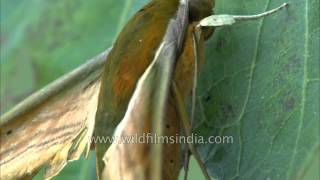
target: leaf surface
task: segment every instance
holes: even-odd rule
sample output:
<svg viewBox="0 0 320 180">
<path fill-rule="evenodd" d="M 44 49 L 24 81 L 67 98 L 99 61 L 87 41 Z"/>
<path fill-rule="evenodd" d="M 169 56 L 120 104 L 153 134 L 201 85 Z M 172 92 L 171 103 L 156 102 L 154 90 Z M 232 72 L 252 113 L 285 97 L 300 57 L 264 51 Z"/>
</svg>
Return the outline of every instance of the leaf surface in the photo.
<svg viewBox="0 0 320 180">
<path fill-rule="evenodd" d="M 318 19 L 319 15 L 319 1 L 313 0 L 302 1 L 298 0 L 289 0 L 289 8 L 268 17 L 255 21 L 239 23 L 232 26 L 218 28 L 206 47 L 206 63 L 200 77 L 199 92 L 198 127 L 194 130 L 199 134 L 207 136 L 233 136 L 233 143 L 227 143 L 199 145 L 203 157 L 213 176 L 222 179 L 303 179 L 308 171 L 317 160 L 316 155 L 320 151 L 319 136 L 319 35 L 320 28 Z M 216 1 L 216 14 L 238 14 L 243 15 L 260 13 L 278 6 L 285 2 L 280 0 L 246 1 L 226 1 Z"/>
</svg>

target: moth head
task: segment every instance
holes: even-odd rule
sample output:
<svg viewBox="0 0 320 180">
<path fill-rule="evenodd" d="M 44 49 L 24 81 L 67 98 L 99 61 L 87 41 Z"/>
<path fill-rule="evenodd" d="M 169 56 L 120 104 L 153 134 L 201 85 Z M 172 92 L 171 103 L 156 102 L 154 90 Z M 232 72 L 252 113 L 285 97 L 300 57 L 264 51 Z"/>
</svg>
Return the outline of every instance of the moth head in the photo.
<svg viewBox="0 0 320 180">
<path fill-rule="evenodd" d="M 189 3 L 189 19 L 191 22 L 198 21 L 199 21 L 204 18 L 213 14 L 214 1 L 212 0 L 190 0 Z"/>
<path fill-rule="evenodd" d="M 189 21 L 192 22 L 198 22 L 204 18 L 209 16 L 213 14 L 214 2 L 216 1 L 212 0 L 190 0 L 189 3 Z M 211 27 L 202 27 L 202 31 L 204 34 L 205 39 L 207 39 L 211 36 L 213 32 L 213 28 Z"/>
</svg>

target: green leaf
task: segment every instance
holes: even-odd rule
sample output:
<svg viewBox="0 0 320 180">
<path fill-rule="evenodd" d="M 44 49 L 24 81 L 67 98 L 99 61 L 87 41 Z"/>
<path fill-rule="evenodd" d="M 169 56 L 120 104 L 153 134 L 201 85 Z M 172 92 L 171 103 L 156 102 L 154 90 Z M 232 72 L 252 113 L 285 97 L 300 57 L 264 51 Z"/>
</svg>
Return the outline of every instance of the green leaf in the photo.
<svg viewBox="0 0 320 180">
<path fill-rule="evenodd" d="M 233 136 L 233 143 L 207 144 L 198 146 L 210 170 L 212 176 L 222 179 L 318 179 L 316 173 L 312 176 L 307 177 L 307 172 L 311 169 L 319 169 L 319 165 L 317 155 L 320 149 L 319 138 L 319 33 L 319 0 L 289 0 L 289 8 L 267 17 L 256 21 L 239 23 L 232 26 L 217 28 L 211 39 L 206 46 L 206 63 L 200 77 L 199 88 L 199 108 L 197 112 L 199 124 L 195 130 L 198 134 L 209 136 Z M 216 0 L 216 14 L 253 14 L 265 11 L 278 6 L 284 2 L 280 0 L 244 1 Z"/>
<path fill-rule="evenodd" d="M 38 1 L 14 0 L 10 1 L 4 0 L 0 0 L 1 4 L 1 27 L 0 41 L 1 45 L 0 68 L 1 114 L 5 112 L 14 105 L 32 93 L 37 90 L 83 63 L 86 60 L 92 58 L 111 46 L 113 41 L 118 33 L 129 17 L 145 4 L 147 0 L 127 0 L 123 1 L 111 0 L 95 0 L 91 1 L 81 0 L 44 0 Z M 75 162 L 69 163 L 55 179 L 95 179 L 95 158 L 94 153 L 91 153 L 88 160 L 81 159 Z M 41 173 L 35 178 L 41 180 Z"/>
<path fill-rule="evenodd" d="M 78 66 L 86 60 L 95 56 L 111 46 L 117 34 L 130 16 L 140 8 L 147 0 L 128 0 L 124 1 L 108 0 L 96 0 L 92 1 L 80 0 L 72 0 L 68 1 L 58 0 L 26 1 L 17 0 L 11 1 L 1 0 L 1 59 L 1 114 L 20 101 L 31 93 Z"/>
</svg>

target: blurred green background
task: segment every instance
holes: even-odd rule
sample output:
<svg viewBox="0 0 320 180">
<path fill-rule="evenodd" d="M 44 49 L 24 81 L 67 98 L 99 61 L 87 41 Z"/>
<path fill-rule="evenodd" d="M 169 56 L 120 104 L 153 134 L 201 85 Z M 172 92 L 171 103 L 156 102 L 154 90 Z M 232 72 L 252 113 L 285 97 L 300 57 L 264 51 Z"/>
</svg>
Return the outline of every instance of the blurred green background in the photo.
<svg viewBox="0 0 320 180">
<path fill-rule="evenodd" d="M 200 76 L 197 108 L 197 124 L 194 130 L 197 134 L 206 136 L 219 135 L 230 135 L 234 137 L 234 144 L 213 144 L 199 145 L 198 149 L 201 153 L 212 176 L 219 179 L 304 179 L 308 180 L 319 179 L 319 154 L 320 150 L 319 131 L 319 37 L 320 30 L 319 21 L 319 0 L 238 0 L 216 0 L 216 14 L 253 14 L 273 8 L 285 2 L 289 2 L 291 7 L 274 15 L 257 21 L 240 23 L 230 27 L 218 28 L 213 37 L 206 43 L 206 63 Z M 35 91 L 111 46 L 116 36 L 131 15 L 144 5 L 148 0 L 94 0 L 90 1 L 80 0 L 1 0 L 1 32 L 0 36 L 1 52 L 1 105 L 1 114 Z M 80 160 L 69 164 L 55 179 L 95 179 L 95 167 L 94 152 L 88 160 Z M 200 171 L 193 160 L 190 179 L 201 179 Z"/>
</svg>

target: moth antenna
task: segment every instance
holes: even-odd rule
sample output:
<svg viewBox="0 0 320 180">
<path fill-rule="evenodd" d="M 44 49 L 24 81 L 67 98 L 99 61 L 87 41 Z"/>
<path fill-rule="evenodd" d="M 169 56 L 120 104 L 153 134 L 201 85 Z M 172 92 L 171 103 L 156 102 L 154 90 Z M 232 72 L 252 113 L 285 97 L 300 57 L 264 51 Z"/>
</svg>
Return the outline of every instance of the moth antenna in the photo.
<svg viewBox="0 0 320 180">
<path fill-rule="evenodd" d="M 289 4 L 288 3 L 284 3 L 278 7 L 275 8 L 265 12 L 259 14 L 253 15 L 233 15 L 234 19 L 239 20 L 252 20 L 262 18 L 262 17 L 270 15 L 277 12 L 278 11 L 289 6 Z"/>
<path fill-rule="evenodd" d="M 200 21 L 200 26 L 202 26 L 207 27 L 205 26 L 213 27 L 217 27 L 222 26 L 231 25 L 237 22 L 250 20 L 254 20 L 270 15 L 275 13 L 279 11 L 284 8 L 286 8 L 290 5 L 288 3 L 284 3 L 280 6 L 265 12 L 259 14 L 251 15 L 230 15 L 226 14 L 220 15 L 212 15 L 205 18 Z"/>
</svg>

